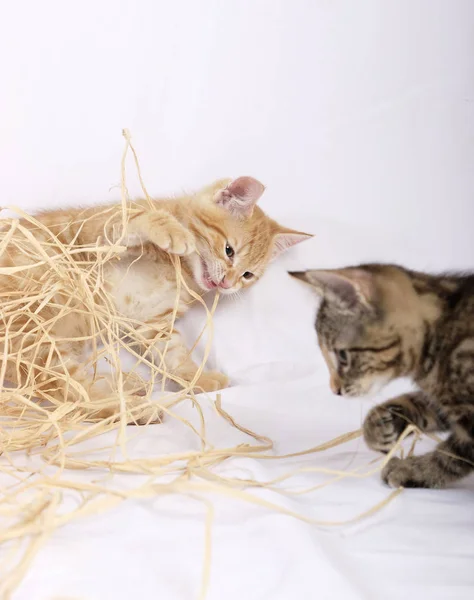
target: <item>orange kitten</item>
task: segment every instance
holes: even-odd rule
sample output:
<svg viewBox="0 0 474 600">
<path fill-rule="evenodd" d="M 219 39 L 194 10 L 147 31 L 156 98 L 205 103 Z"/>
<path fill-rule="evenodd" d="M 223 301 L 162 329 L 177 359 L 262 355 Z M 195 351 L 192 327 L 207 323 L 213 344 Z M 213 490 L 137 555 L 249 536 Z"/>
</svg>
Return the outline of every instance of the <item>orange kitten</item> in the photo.
<svg viewBox="0 0 474 600">
<path fill-rule="evenodd" d="M 250 177 L 241 177 L 235 180 L 221 180 L 195 194 L 177 198 L 133 203 L 134 214 L 130 217 L 124 237 L 120 238 L 122 213 L 120 204 L 82 209 L 68 209 L 44 212 L 36 217 L 45 230 L 23 219 L 20 223 L 42 242 L 52 242 L 51 232 L 63 243 L 80 247 L 94 244 L 99 240 L 119 241 L 127 246 L 128 252 L 104 265 L 103 280 L 119 314 L 140 324 L 138 337 L 144 339 L 143 347 L 136 348 L 143 353 L 150 347 L 144 340 L 153 340 L 171 318 L 177 296 L 176 273 L 170 255 L 180 255 L 183 276 L 190 289 L 200 295 L 216 289 L 223 294 L 229 294 L 252 285 L 261 277 L 270 261 L 283 251 L 310 236 L 283 227 L 266 216 L 256 204 L 265 189 L 260 182 Z M 40 368 L 45 364 L 59 372 L 66 372 L 81 385 L 77 387 L 59 383 L 49 394 L 62 399 L 75 399 L 82 385 L 92 401 L 112 392 L 113 384 L 105 378 L 94 380 L 83 367 L 84 358 L 91 349 L 92 342 L 79 340 L 88 338 L 91 332 L 90 315 L 81 316 L 79 311 L 58 319 L 51 334 L 59 339 L 75 340 L 60 343 L 59 352 L 51 352 L 51 344 L 44 340 L 38 345 L 37 336 L 29 333 L 34 324 L 17 317 L 8 330 L 22 331 L 20 336 L 10 336 L 7 362 L 6 379 L 23 385 L 28 374 L 17 368 L 14 358 L 21 347 L 22 355 L 26 357 L 31 346 L 31 360 Z M 167 344 L 165 368 L 188 383 L 196 376 L 197 368 L 178 332 L 174 330 Z M 47 268 L 44 264 L 13 275 L 0 275 L 0 290 L 17 296 L 33 277 L 38 282 Z M 213 391 L 227 386 L 228 378 L 220 372 L 203 371 L 195 386 L 203 391 Z M 11 250 L 0 257 L 0 266 L 7 267 L 28 264 L 28 256 Z M 60 304 L 72 299 L 56 294 L 53 302 L 41 307 L 41 319 L 46 320 L 57 316 Z M 189 292 L 181 286 L 178 309 L 178 318 L 186 312 L 193 300 Z M 156 341 L 152 351 L 159 363 L 165 341 Z M 58 253 L 57 245 L 51 244 L 48 253 Z M 84 253 L 75 255 L 75 260 L 84 260 Z M 108 416 L 109 411 L 100 411 L 100 416 Z"/>
</svg>

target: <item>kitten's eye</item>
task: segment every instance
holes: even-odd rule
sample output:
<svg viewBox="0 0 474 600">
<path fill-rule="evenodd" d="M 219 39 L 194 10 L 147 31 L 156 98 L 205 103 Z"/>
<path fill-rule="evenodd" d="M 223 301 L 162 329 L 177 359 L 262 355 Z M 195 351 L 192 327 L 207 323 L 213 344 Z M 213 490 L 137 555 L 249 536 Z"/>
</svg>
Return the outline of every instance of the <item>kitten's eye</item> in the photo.
<svg viewBox="0 0 474 600">
<path fill-rule="evenodd" d="M 254 276 L 252 272 L 247 271 L 243 274 L 243 278 L 247 280 L 251 279 Z"/>
<path fill-rule="evenodd" d="M 347 366 L 349 361 L 348 360 L 348 354 L 346 350 L 338 350 L 337 349 L 336 354 L 338 361 L 341 366 Z"/>
<path fill-rule="evenodd" d="M 235 254 L 234 250 L 227 242 L 226 244 L 225 251 L 227 256 L 230 258 L 233 258 Z"/>
</svg>

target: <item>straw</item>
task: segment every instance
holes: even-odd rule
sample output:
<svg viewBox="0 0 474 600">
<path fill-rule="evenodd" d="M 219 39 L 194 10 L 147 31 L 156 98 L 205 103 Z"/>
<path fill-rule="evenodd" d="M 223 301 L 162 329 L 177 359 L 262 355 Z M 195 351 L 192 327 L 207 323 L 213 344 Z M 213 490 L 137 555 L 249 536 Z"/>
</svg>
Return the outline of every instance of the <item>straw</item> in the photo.
<svg viewBox="0 0 474 600">
<path fill-rule="evenodd" d="M 98 208 L 109 223 L 95 245 L 81 245 L 79 233 L 67 242 L 61 232 L 49 230 L 42 221 L 16 207 L 7 207 L 21 218 L 2 219 L 0 230 L 0 473 L 9 483 L 2 490 L 0 505 L 0 548 L 4 559 L 0 564 L 0 598 L 9 599 L 20 584 L 35 558 L 56 530 L 68 523 L 96 515 L 129 500 L 179 493 L 204 504 L 206 510 L 204 559 L 201 588 L 195 597 L 204 600 L 211 577 L 213 506 L 208 494 L 227 496 L 319 526 L 340 526 L 342 520 L 324 521 L 301 515 L 251 493 L 251 489 L 268 489 L 281 496 L 306 494 L 345 478 L 370 477 L 385 463 L 365 470 L 340 471 L 313 467 L 298 468 L 268 482 L 222 476 L 216 468 L 235 457 L 275 461 L 322 452 L 360 437 L 360 429 L 308 449 L 281 456 L 273 454 L 273 441 L 240 424 L 223 409 L 220 396 L 196 395 L 195 385 L 209 357 L 218 294 L 210 310 L 200 296 L 187 288 L 178 256 L 170 257 L 176 271 L 177 291 L 175 309 L 156 335 L 165 343 L 161 359 L 154 362 L 136 351 L 137 342 L 146 343 L 139 329 L 147 325 L 126 318 L 117 312 L 104 281 L 104 268 L 108 262 L 118 260 L 127 250 L 123 243 L 128 220 L 137 207 L 129 197 L 126 174 L 127 155 L 131 151 L 143 193 L 150 210 L 155 206 L 144 185 L 139 162 L 128 131 L 124 130 L 125 146 L 121 163 L 121 205 Z M 177 316 L 179 291 L 184 288 L 204 308 L 207 337 L 203 358 L 193 381 L 186 382 L 165 369 L 166 343 Z M 138 432 L 127 423 L 157 420 L 158 414 L 164 414 L 163 428 L 173 418 L 189 429 L 199 443 L 199 450 L 185 448 L 182 452 L 137 459 L 129 455 L 129 437 Z M 113 375 L 113 386 L 121 401 L 114 414 L 101 419 L 99 413 L 114 409 L 114 395 L 93 402 L 83 380 L 70 376 L 61 349 L 72 341 L 88 341 L 93 349 L 87 362 L 97 381 L 101 377 L 99 361 L 105 357 Z M 240 432 L 248 441 L 232 447 L 215 448 L 207 438 L 205 407 L 210 407 L 227 426 Z M 318 472 L 332 477 L 325 483 L 303 490 L 292 491 L 281 486 L 303 472 Z M 76 338 L 60 338 L 52 333 L 60 319 L 84 319 L 88 333 Z M 376 505 L 345 522 L 352 522 L 376 513 L 400 493 L 397 489 Z M 191 403 L 199 419 L 197 426 L 175 412 L 181 403 Z M 105 434 L 114 434 L 114 443 L 91 452 L 83 446 Z M 183 387 L 179 392 L 166 392 L 163 382 L 159 402 L 152 398 L 158 381 L 175 382 Z M 125 489 L 113 484 L 117 475 L 141 476 Z M 145 395 L 132 403 L 125 382 L 145 390 Z M 135 365 L 128 374 L 123 371 L 121 357 L 124 352 L 134 357 Z M 94 213 L 86 208 L 79 218 L 79 231 L 84 230 Z M 87 484 L 70 477 L 73 469 L 89 473 Z M 78 504 L 72 509 L 65 508 L 65 493 L 74 494 Z M 149 373 L 147 381 L 138 373 L 145 367 Z M 388 458 L 401 447 L 402 438 Z M 113 224 L 115 239 L 111 239 L 110 228 Z M 66 216 L 63 231 L 69 227 Z"/>
</svg>

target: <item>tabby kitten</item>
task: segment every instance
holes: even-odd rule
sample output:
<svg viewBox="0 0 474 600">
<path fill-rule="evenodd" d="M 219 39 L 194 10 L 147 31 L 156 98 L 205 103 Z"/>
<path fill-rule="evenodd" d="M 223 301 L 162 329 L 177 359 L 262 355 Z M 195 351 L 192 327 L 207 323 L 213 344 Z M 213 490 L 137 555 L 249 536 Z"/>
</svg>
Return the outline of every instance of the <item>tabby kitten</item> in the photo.
<svg viewBox="0 0 474 600">
<path fill-rule="evenodd" d="M 433 450 L 425 455 L 391 459 L 383 470 L 382 479 L 392 487 L 441 488 L 469 474 L 474 468 L 474 275 L 432 275 L 411 271 L 395 265 L 370 264 L 336 270 L 312 270 L 290 274 L 311 284 L 323 298 L 316 322 L 319 343 L 330 372 L 330 384 L 333 392 L 340 395 L 355 396 L 365 394 L 395 378 L 409 375 L 421 391 L 401 395 L 373 408 L 368 414 L 363 425 L 364 438 L 370 447 L 381 452 L 389 451 L 409 422 L 426 432 L 445 431 L 450 435 Z"/>
<path fill-rule="evenodd" d="M 202 295 L 212 290 L 230 294 L 253 285 L 263 274 L 269 262 L 281 252 L 310 236 L 281 226 L 264 214 L 256 204 L 264 191 L 264 185 L 250 177 L 241 177 L 235 180 L 220 180 L 194 194 L 176 198 L 131 203 L 133 211 L 123 237 L 121 204 L 81 209 L 68 209 L 44 212 L 36 216 L 39 226 L 22 219 L 20 224 L 43 242 L 45 250 L 51 254 L 60 252 L 54 238 L 78 248 L 93 245 L 99 240 L 119 241 L 127 246 L 127 252 L 104 266 L 103 280 L 119 314 L 136 324 L 139 333 L 136 351 L 149 353 L 148 339 L 153 341 L 152 356 L 158 364 L 166 344 L 165 368 L 185 382 L 192 382 L 198 370 L 178 332 L 174 329 L 165 345 L 158 333 L 169 328 L 176 301 L 177 289 L 176 274 L 171 255 L 180 256 L 182 273 L 190 291 Z M 20 314 L 10 321 L 8 336 L 5 331 L 6 317 L 0 319 L 0 339 L 9 340 L 6 354 L 6 380 L 23 386 L 32 373 L 18 368 L 15 358 L 19 355 L 37 365 L 36 392 L 42 397 L 41 374 L 47 364 L 49 374 L 66 370 L 80 385 L 67 385 L 59 376 L 54 389 L 49 378 L 47 393 L 59 399 L 74 399 L 85 389 L 90 400 L 99 402 L 107 394 L 114 396 L 114 382 L 105 377 L 93 380 L 83 367 L 91 342 L 82 341 L 93 335 L 89 315 L 84 316 L 78 299 L 77 310 L 57 320 L 49 337 L 39 334 L 37 323 L 26 321 Z M 0 274 L 0 288 L 3 294 L 17 299 L 34 279 L 40 287 L 49 267 L 9 247 L 0 257 L 0 267 L 19 267 L 17 274 Z M 59 315 L 62 304 L 76 301 L 53 289 L 50 303 L 38 305 L 38 319 L 51 323 Z M 223 373 L 204 370 L 196 382 L 197 390 L 212 391 L 228 386 L 228 379 Z M 181 286 L 177 316 L 182 316 L 194 301 L 186 286 Z M 76 261 L 87 265 L 83 252 L 72 255 Z M 50 337 L 59 340 L 58 351 L 52 352 Z M 129 398 L 130 404 L 144 402 L 134 395 Z M 120 397 L 118 393 L 114 411 L 118 410 Z M 27 270 L 21 270 L 21 265 L 32 265 Z M 109 410 L 96 416 L 109 416 Z"/>
</svg>

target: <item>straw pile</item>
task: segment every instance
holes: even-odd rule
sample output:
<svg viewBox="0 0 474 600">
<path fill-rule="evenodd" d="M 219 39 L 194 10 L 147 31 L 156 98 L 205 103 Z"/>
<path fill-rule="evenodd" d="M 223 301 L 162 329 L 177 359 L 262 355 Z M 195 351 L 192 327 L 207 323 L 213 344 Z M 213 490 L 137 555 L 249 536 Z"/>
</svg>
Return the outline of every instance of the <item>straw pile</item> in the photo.
<svg viewBox="0 0 474 600">
<path fill-rule="evenodd" d="M 278 485 L 292 477 L 292 472 L 272 482 L 247 481 L 220 477 L 212 468 L 236 455 L 278 461 L 287 457 L 272 455 L 272 441 L 244 428 L 222 409 L 219 395 L 214 398 L 193 395 L 193 382 L 181 382 L 185 387 L 179 393 L 162 393 L 158 404 L 150 402 L 157 383 L 173 377 L 164 371 L 163 364 L 153 364 L 133 351 L 133 339 L 123 339 L 128 324 L 115 310 L 103 284 L 103 266 L 107 262 L 127 250 L 120 243 L 98 242 L 94 247 L 80 248 L 74 244 L 62 245 L 52 233 L 47 236 L 48 242 L 39 241 L 16 219 L 5 219 L 0 230 L 0 257 L 13 248 L 25 259 L 23 267 L 0 267 L 0 276 L 13 273 L 29 282 L 20 294 L 0 291 L 0 453 L 0 477 L 9 483 L 1 489 L 0 514 L 0 598 L 9 599 L 20 583 L 36 554 L 57 528 L 81 517 L 96 514 L 131 498 L 148 498 L 162 494 L 214 492 L 233 496 L 310 522 L 314 522 L 251 494 L 246 488 L 265 487 L 278 491 Z M 100 340 L 90 358 L 90 368 L 96 372 L 99 360 L 106 360 L 114 374 L 116 387 L 122 398 L 119 418 L 97 419 L 97 404 L 92 405 L 85 390 L 79 390 L 75 400 L 59 400 L 47 391 L 59 384 L 65 389 L 76 384 L 66 374 L 62 374 L 47 361 L 38 368 L 31 347 L 39 348 L 46 343 L 53 353 L 59 353 L 62 341 L 51 337 L 51 329 L 56 319 L 79 313 L 88 315 L 90 340 Z M 200 441 L 200 450 L 139 460 L 129 458 L 127 451 L 128 422 L 152 420 L 161 410 L 166 420 L 177 418 L 174 408 L 181 402 L 191 402 L 200 416 L 199 428 L 182 419 Z M 209 403 L 230 426 L 253 438 L 251 442 L 234 447 L 217 449 L 208 444 L 201 402 Z M 128 195 L 125 173 L 127 152 L 132 151 L 145 197 L 149 198 L 142 180 L 135 151 L 125 130 L 126 143 L 122 163 L 122 213 L 124 226 L 133 207 Z M 146 475 L 135 484 L 122 491 L 96 482 L 98 470 L 112 478 L 114 473 Z M 203 498 L 207 508 L 205 557 L 200 598 L 205 597 L 210 571 L 212 504 Z M 105 459 L 100 460 L 83 450 L 84 443 L 110 431 L 116 432 L 116 442 L 108 449 L 101 449 Z M 128 406 L 123 383 L 132 377 L 146 392 L 140 405 Z M 20 343 L 15 356 L 6 356 L 12 336 L 21 336 L 26 323 L 31 332 L 27 352 Z M 28 374 L 21 384 L 12 385 L 5 376 L 7 358 Z M 318 452 L 358 437 L 361 431 L 357 431 L 294 455 Z M 363 477 L 381 468 L 379 464 L 365 473 L 324 471 L 332 476 L 328 482 L 347 477 Z M 89 483 L 81 483 L 69 475 L 71 468 L 96 472 Z M 120 363 L 124 350 L 135 357 L 135 368 L 125 374 Z M 47 274 L 40 279 L 29 277 L 29 271 L 39 265 L 48 265 Z M 217 296 L 213 308 L 208 311 L 204 329 L 212 334 L 212 315 L 217 303 Z M 77 502 L 73 508 L 64 504 L 65 493 L 77 495 Z M 35 219 L 17 208 L 12 208 L 20 217 L 39 226 Z M 180 272 L 180 261 L 175 259 L 178 287 L 185 284 Z M 374 512 L 398 494 L 398 489 L 379 505 L 368 510 L 366 514 Z M 209 340 L 200 370 L 204 367 L 212 337 L 208 335 Z M 165 339 L 170 327 L 168 323 L 161 334 Z M 146 365 L 147 379 L 138 373 Z M 207 305 L 196 295 L 196 301 Z M 103 398 L 103 408 L 109 399 Z"/>
</svg>

